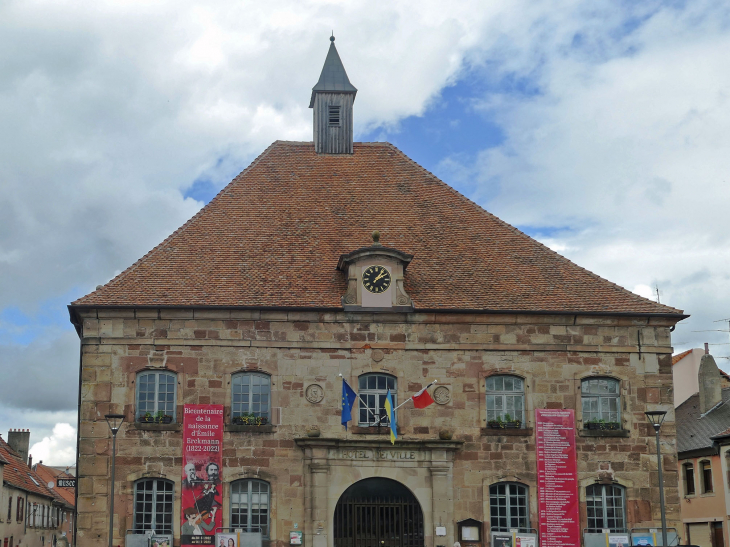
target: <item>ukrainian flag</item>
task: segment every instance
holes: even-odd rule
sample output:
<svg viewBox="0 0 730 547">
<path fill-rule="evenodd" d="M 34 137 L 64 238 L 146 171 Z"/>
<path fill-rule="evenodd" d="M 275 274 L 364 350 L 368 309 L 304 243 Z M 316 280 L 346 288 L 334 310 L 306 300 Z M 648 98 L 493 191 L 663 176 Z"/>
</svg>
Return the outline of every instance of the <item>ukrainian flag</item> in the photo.
<svg viewBox="0 0 730 547">
<path fill-rule="evenodd" d="M 391 443 L 394 444 L 397 437 L 396 421 L 395 418 L 393 400 L 389 388 L 386 395 L 385 404 L 385 409 L 389 418 Z"/>
</svg>

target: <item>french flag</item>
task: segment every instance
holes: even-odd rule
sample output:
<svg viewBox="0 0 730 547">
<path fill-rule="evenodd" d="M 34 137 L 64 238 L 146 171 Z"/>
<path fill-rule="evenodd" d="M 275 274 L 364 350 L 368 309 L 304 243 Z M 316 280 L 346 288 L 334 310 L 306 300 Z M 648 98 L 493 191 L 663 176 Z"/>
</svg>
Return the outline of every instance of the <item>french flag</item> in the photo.
<svg viewBox="0 0 730 547">
<path fill-rule="evenodd" d="M 435 402 L 427 390 L 435 382 L 432 382 L 424 388 L 412 396 L 411 398 L 413 401 L 415 408 L 421 409 L 425 408 Z"/>
</svg>

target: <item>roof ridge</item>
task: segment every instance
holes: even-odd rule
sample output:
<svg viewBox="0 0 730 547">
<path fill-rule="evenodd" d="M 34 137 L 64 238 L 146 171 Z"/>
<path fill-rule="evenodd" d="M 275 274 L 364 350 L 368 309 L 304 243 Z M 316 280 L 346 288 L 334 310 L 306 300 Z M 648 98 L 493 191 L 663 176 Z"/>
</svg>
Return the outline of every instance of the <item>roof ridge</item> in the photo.
<svg viewBox="0 0 730 547">
<path fill-rule="evenodd" d="M 667 309 L 668 313 L 677 314 L 683 314 L 683 310 L 670 307 L 641 296 L 579 265 L 548 247 L 536 239 L 526 234 L 517 228 L 498 217 L 448 184 L 419 164 L 390 142 L 385 143 L 391 147 L 405 158 L 424 172 L 430 177 L 442 184 L 458 197 L 465 200 L 474 205 L 485 214 L 522 238 L 535 243 L 559 259 L 576 267 L 593 277 L 606 282 L 623 292 L 627 293 L 637 298 L 650 302 L 655 305 L 661 306 Z"/>
<path fill-rule="evenodd" d="M 131 265 L 103 285 L 103 289 L 97 289 L 72 302 L 72 305 L 93 294 L 98 290 L 102 291 L 106 288 L 112 286 L 134 271 L 140 264 L 159 250 L 172 239 L 177 235 L 182 233 L 214 203 L 225 191 L 225 190 L 235 182 L 245 173 L 253 167 L 277 145 L 284 141 L 276 140 L 260 154 L 244 169 L 227 184 L 206 204 L 188 220 L 174 231 L 170 235 L 140 258 Z"/>
</svg>

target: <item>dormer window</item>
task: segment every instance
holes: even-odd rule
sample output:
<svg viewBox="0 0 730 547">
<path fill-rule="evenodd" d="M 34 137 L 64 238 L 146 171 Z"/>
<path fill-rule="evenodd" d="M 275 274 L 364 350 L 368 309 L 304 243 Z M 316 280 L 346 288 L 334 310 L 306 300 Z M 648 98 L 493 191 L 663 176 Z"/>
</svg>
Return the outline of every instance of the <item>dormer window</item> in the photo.
<svg viewBox="0 0 730 547">
<path fill-rule="evenodd" d="M 329 126 L 340 126 L 340 106 L 329 106 L 329 114 L 328 118 Z"/>
</svg>

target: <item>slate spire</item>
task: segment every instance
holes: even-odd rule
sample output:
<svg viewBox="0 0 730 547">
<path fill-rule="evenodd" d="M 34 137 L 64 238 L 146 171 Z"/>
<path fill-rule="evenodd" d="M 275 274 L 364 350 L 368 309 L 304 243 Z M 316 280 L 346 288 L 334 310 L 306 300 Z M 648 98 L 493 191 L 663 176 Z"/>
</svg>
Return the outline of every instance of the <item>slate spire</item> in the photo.
<svg viewBox="0 0 730 547">
<path fill-rule="evenodd" d="M 353 105 L 357 89 L 351 84 L 334 43 L 335 37 L 330 36 L 330 47 L 318 82 L 312 89 L 309 107 L 314 109 L 313 126 L 315 149 L 317 153 L 340 154 L 353 154 Z"/>
</svg>

